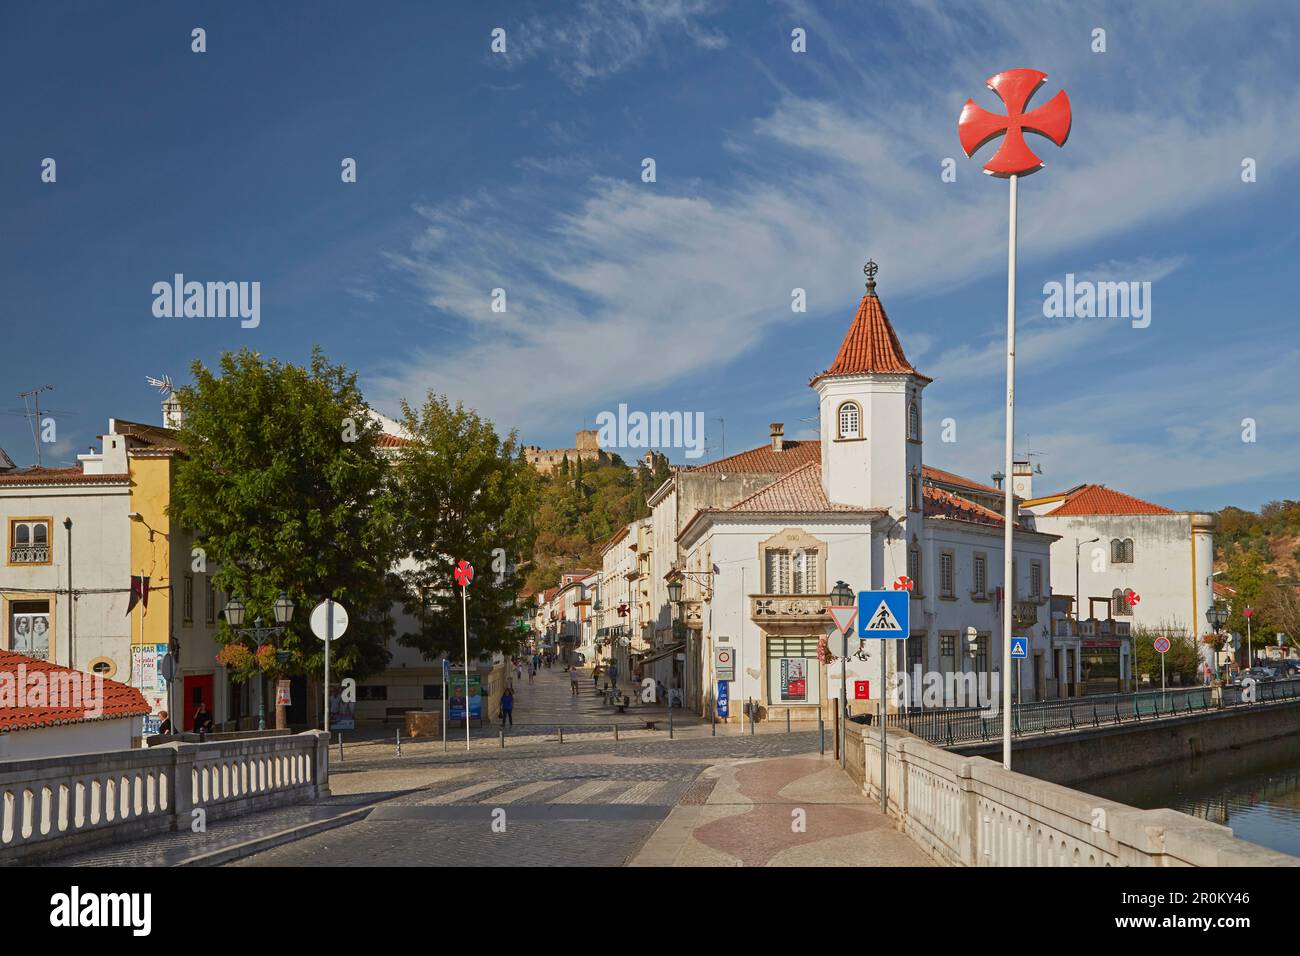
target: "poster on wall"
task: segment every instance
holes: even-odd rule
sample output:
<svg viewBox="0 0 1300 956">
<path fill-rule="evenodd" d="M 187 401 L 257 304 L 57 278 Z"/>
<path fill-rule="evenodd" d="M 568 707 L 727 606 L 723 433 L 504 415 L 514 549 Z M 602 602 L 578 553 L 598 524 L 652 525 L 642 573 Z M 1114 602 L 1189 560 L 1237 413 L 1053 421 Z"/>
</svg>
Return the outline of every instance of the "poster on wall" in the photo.
<svg viewBox="0 0 1300 956">
<path fill-rule="evenodd" d="M 10 649 L 14 652 L 36 659 L 49 660 L 49 613 L 16 613 L 12 615 L 10 633 Z"/>
<path fill-rule="evenodd" d="M 470 674 L 468 688 L 470 693 L 466 694 L 466 678 L 464 674 L 452 674 L 451 679 L 451 697 L 449 703 L 449 720 L 465 720 L 467 702 L 468 703 L 469 719 L 474 720 L 482 720 L 481 676 Z"/>
<path fill-rule="evenodd" d="M 143 718 L 143 732 L 146 736 L 159 733 L 161 721 L 160 713 L 168 709 L 168 683 L 161 670 L 160 665 L 167 652 L 167 644 L 133 644 L 131 650 L 131 673 L 127 682 L 131 686 L 138 688 L 153 712 Z"/>
<path fill-rule="evenodd" d="M 807 697 L 807 660 L 803 658 L 780 658 L 780 678 L 781 698 L 782 702 L 793 701 L 805 701 Z"/>
</svg>

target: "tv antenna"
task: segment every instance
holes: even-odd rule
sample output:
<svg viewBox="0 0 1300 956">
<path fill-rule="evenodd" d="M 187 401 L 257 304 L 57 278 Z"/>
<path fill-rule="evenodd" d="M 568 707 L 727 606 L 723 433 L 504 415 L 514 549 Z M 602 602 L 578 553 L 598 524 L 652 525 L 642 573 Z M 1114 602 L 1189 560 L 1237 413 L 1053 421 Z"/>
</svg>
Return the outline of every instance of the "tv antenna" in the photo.
<svg viewBox="0 0 1300 956">
<path fill-rule="evenodd" d="M 25 413 L 28 418 L 32 433 L 36 456 L 36 466 L 40 467 L 42 463 L 40 443 L 36 426 L 40 419 L 40 392 L 53 390 L 54 386 L 46 384 L 31 390 L 18 393 L 23 400 Z M 35 409 L 34 414 L 30 411 L 29 398 L 34 403 Z"/>
<path fill-rule="evenodd" d="M 148 385 L 158 388 L 163 397 L 166 397 L 174 391 L 172 382 L 169 376 L 164 374 L 162 378 L 158 379 L 151 376 L 146 376 L 146 380 Z"/>
</svg>

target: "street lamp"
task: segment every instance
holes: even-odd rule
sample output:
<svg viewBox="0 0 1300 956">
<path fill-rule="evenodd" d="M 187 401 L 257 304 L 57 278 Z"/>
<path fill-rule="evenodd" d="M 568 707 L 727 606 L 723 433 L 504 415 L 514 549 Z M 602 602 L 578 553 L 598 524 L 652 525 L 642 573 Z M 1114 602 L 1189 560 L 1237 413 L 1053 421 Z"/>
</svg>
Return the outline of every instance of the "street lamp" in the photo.
<svg viewBox="0 0 1300 956">
<path fill-rule="evenodd" d="M 1217 656 L 1219 652 L 1220 634 L 1221 629 L 1228 619 L 1228 611 L 1219 604 L 1215 604 L 1206 610 L 1207 621 L 1215 630 L 1215 639 L 1213 659 L 1216 678 L 1218 673 L 1218 661 Z"/>
<path fill-rule="evenodd" d="M 227 602 L 223 614 L 230 629 L 242 637 L 246 637 L 252 640 L 258 649 L 283 632 L 292 619 L 295 603 L 282 591 L 273 604 L 272 608 L 276 626 L 264 627 L 260 616 L 256 618 L 253 627 L 243 627 L 246 614 L 246 606 L 240 599 L 234 598 Z M 263 675 L 260 682 L 258 730 L 265 730 L 265 680 Z"/>
<path fill-rule="evenodd" d="M 842 726 L 846 726 L 849 713 L 847 702 L 847 647 L 848 635 L 847 631 L 841 630 L 843 653 L 841 664 L 841 693 L 840 697 L 843 715 L 843 722 Z M 830 596 L 832 605 L 842 607 L 852 606 L 855 602 L 855 593 L 847 583 L 841 580 L 836 582 Z M 841 746 L 842 756 L 845 748 Z M 883 685 L 879 690 L 884 693 Z"/>
<path fill-rule="evenodd" d="M 1100 541 L 1100 537 L 1095 537 L 1087 541 L 1076 541 L 1076 580 L 1075 603 L 1075 611 L 1076 633 L 1077 631 L 1077 623 L 1080 619 L 1080 612 L 1082 604 L 1082 599 L 1080 591 L 1080 555 L 1081 547 L 1086 544 L 1095 543 Z"/>
<path fill-rule="evenodd" d="M 682 599 L 682 591 L 683 587 L 681 575 L 678 573 L 669 578 L 667 584 L 668 599 L 671 604 L 678 605 Z"/>
</svg>

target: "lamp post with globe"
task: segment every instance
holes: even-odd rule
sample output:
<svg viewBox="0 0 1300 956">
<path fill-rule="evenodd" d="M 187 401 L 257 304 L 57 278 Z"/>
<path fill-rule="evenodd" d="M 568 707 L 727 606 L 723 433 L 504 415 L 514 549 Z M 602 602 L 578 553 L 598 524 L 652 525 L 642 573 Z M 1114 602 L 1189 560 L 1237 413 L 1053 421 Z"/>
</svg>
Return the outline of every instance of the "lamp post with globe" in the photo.
<svg viewBox="0 0 1300 956">
<path fill-rule="evenodd" d="M 238 598 L 232 598 L 225 606 L 223 614 L 230 629 L 242 638 L 246 637 L 252 640 L 258 649 L 285 631 L 292 618 L 295 607 L 294 603 L 284 592 L 280 593 L 273 605 L 273 612 L 276 626 L 264 627 L 260 616 L 256 618 L 253 626 L 243 627 L 246 611 L 245 604 Z M 262 676 L 259 683 L 259 706 L 258 729 L 265 730 L 265 680 Z"/>
</svg>

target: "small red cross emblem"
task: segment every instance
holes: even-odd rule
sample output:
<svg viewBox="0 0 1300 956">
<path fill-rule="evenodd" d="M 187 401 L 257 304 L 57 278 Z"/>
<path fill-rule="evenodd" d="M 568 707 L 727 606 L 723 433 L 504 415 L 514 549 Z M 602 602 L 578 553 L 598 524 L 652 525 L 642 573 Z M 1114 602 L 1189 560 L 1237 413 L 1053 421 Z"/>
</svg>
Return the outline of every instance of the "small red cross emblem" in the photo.
<svg viewBox="0 0 1300 956">
<path fill-rule="evenodd" d="M 462 587 L 467 587 L 472 580 L 474 575 L 474 570 L 467 560 L 460 560 L 454 568 L 454 577 L 457 584 Z"/>
<path fill-rule="evenodd" d="M 986 81 L 987 85 L 1006 105 L 1008 113 L 1004 116 L 985 111 L 971 99 L 966 102 L 958 121 L 960 144 L 968 157 L 994 138 L 1005 133 L 1005 139 L 984 169 L 987 174 L 1003 177 L 1028 175 L 1042 168 L 1044 164 L 1027 145 L 1023 133 L 1027 130 L 1045 136 L 1059 147 L 1065 144 L 1071 129 L 1072 117 L 1069 99 L 1063 90 L 1045 104 L 1026 114 L 1025 110 L 1029 101 L 1046 78 L 1046 74 L 1033 69 L 1012 69 L 996 74 Z"/>
<path fill-rule="evenodd" d="M 914 585 L 912 579 L 905 575 L 900 575 L 893 585 L 894 590 L 903 590 L 912 591 Z"/>
<path fill-rule="evenodd" d="M 1128 605 L 1131 606 L 1135 605 L 1140 602 L 1140 596 L 1135 592 L 1131 590 L 1125 590 L 1125 597 Z"/>
</svg>

